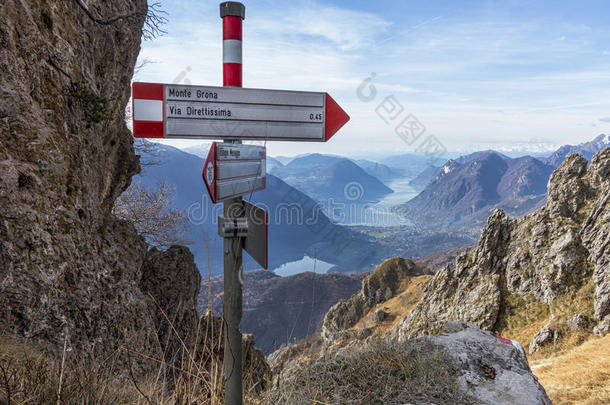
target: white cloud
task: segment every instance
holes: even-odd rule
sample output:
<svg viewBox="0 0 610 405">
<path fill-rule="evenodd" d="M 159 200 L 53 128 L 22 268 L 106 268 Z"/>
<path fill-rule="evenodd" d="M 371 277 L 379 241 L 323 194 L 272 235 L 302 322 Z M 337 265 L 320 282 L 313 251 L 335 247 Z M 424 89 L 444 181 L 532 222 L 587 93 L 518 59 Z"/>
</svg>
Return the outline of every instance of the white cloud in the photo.
<svg viewBox="0 0 610 405">
<path fill-rule="evenodd" d="M 300 35 L 317 42 L 315 38 L 320 38 L 331 43 L 343 51 L 350 51 L 368 48 L 375 45 L 375 38 L 384 35 L 391 23 L 373 14 L 342 8 L 326 6 L 310 2 L 298 2 L 289 7 L 284 7 L 280 13 L 271 13 L 270 18 L 259 22 L 264 26 L 263 30 L 270 34 L 294 37 Z"/>
<path fill-rule="evenodd" d="M 292 154 L 325 150 L 329 153 L 364 152 L 370 149 L 409 152 L 414 148 L 404 144 L 389 126 L 376 115 L 375 107 L 386 95 L 395 95 L 408 112 L 417 116 L 425 126 L 450 148 L 474 147 L 495 142 L 522 144 L 538 138 L 537 144 L 551 145 L 589 140 L 595 135 L 583 129 L 608 114 L 610 106 L 610 77 L 607 51 L 594 49 L 594 38 L 601 34 L 594 29 L 573 24 L 555 24 L 550 31 L 548 21 L 516 21 L 493 17 L 459 14 L 459 8 L 451 14 L 429 16 L 407 27 L 367 12 L 299 0 L 289 3 L 270 1 L 248 2 L 244 33 L 244 85 L 248 87 L 328 91 L 350 113 L 351 121 L 328 144 L 273 143 L 268 145 L 271 154 Z M 179 9 L 171 13 L 167 36 L 145 44 L 140 57 L 158 61 L 141 72 L 140 80 L 171 82 L 178 78 L 194 84 L 220 85 L 222 80 L 221 57 L 221 23 L 217 8 L 194 1 L 181 1 Z M 377 100 L 364 104 L 356 96 L 357 86 L 373 72 L 377 72 L 374 82 L 378 92 Z"/>
</svg>

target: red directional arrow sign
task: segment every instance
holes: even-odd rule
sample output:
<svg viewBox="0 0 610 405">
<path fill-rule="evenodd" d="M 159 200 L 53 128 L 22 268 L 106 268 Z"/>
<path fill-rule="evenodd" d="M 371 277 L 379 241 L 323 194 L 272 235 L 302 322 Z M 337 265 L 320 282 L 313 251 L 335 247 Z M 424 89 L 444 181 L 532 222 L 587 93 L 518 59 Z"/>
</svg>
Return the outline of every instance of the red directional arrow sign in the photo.
<svg viewBox="0 0 610 405">
<path fill-rule="evenodd" d="M 205 162 L 202 175 L 205 184 L 213 203 L 244 195 L 255 191 L 264 189 L 266 184 L 266 148 L 262 146 L 224 143 L 213 142 Z"/>
<path fill-rule="evenodd" d="M 216 192 L 216 175 L 217 171 L 216 164 L 217 166 L 216 157 L 216 142 L 214 142 L 211 147 L 207 157 L 205 161 L 202 173 L 202 177 L 205 185 L 208 191 L 210 197 L 213 203 L 217 203 Z"/>
<path fill-rule="evenodd" d="M 133 104 L 134 136 L 139 138 L 230 139 L 256 140 L 311 141 L 325 142 L 329 140 L 350 118 L 331 96 L 326 93 L 222 87 L 145 83 L 134 82 L 132 88 Z"/>
<path fill-rule="evenodd" d="M 326 94 L 326 99 L 325 108 L 326 112 L 325 133 L 325 141 L 327 141 L 344 125 L 349 121 L 350 117 L 335 101 L 327 92 Z"/>
</svg>

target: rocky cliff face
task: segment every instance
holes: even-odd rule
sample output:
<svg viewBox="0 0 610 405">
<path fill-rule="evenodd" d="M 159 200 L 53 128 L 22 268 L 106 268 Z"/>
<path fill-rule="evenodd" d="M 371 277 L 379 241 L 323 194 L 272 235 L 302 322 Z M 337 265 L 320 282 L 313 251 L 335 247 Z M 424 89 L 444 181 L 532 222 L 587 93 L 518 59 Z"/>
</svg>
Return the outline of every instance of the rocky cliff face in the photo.
<svg viewBox="0 0 610 405">
<path fill-rule="evenodd" d="M 200 319 L 195 309 L 201 279 L 188 248 L 175 246 L 166 251 L 147 250 L 147 245 L 130 224 L 117 220 L 111 212 L 115 199 L 130 183 L 131 177 L 141 169 L 133 150 L 131 134 L 125 125 L 124 110 L 129 98 L 131 80 L 147 11 L 146 0 L 66 2 L 8 0 L 0 5 L 0 129 L 2 133 L 0 148 L 0 333 L 49 342 L 58 349 L 66 343 L 77 353 L 84 351 L 94 356 L 116 354 L 123 361 L 121 348 L 132 354 L 135 363 L 157 368 L 166 361 L 182 368 L 186 349 L 190 358 L 205 364 L 222 359 L 221 320 L 209 314 Z M 268 369 L 261 352 L 253 348 L 252 336 L 245 336 L 244 342 L 250 385 L 262 390 Z"/>
<path fill-rule="evenodd" d="M 90 16 L 75 2 L 6 0 L 0 6 L 0 130 L 2 137 L 0 154 L 0 331 L 63 344 L 63 331 L 74 346 L 95 345 L 102 350 L 111 350 L 126 338 L 135 349 L 150 348 L 153 328 L 143 295 L 138 287 L 141 266 L 147 246 L 130 225 L 118 221 L 110 214 L 115 199 L 129 184 L 131 176 L 139 171 L 138 159 L 133 152 L 131 135 L 125 125 L 124 110 L 129 98 L 131 77 L 139 48 L 146 8 L 146 0 L 87 1 Z M 130 18 L 118 19 L 110 23 L 96 22 L 91 16 L 104 20 L 120 14 L 131 14 Z"/>
<path fill-rule="evenodd" d="M 70 1 L 8 1 L 0 3 L 0 129 L 2 136 L 0 147 L 0 336 L 24 338 L 26 342 L 39 341 L 54 354 L 70 346 L 69 360 L 73 363 L 83 358 L 119 366 L 118 374 L 144 376 L 148 370 L 158 372 L 155 395 L 166 396 L 173 387 L 178 398 L 182 394 L 178 388 L 188 385 L 189 395 L 212 395 L 211 390 L 221 387 L 222 345 L 221 320 L 209 313 L 200 318 L 195 309 L 201 278 L 188 248 L 175 246 L 165 251 L 147 250 L 147 246 L 131 224 L 117 220 L 111 213 L 116 197 L 127 188 L 133 175 L 140 171 L 138 157 L 134 154 L 132 136 L 125 124 L 124 110 L 129 98 L 131 79 L 148 10 L 146 0 Z M 270 371 L 261 352 L 254 348 L 253 336 L 244 336 L 246 388 L 252 392 L 264 389 Z"/>
<path fill-rule="evenodd" d="M 362 282 L 362 286 L 359 292 L 347 300 L 338 302 L 326 313 L 322 326 L 322 337 L 328 345 L 349 334 L 347 330 L 354 326 L 370 311 L 378 305 L 387 301 L 406 289 L 414 277 L 432 273 L 428 269 L 418 265 L 409 259 L 397 257 L 387 260 L 381 264 L 369 275 Z M 359 331 L 358 334 L 367 333 L 366 331 Z"/>
<path fill-rule="evenodd" d="M 185 246 L 172 246 L 167 251 L 149 250 L 142 268 L 141 290 L 145 294 L 157 333 L 158 345 L 163 352 L 163 359 L 174 366 L 168 369 L 167 377 L 177 374 L 176 370 L 188 370 L 179 377 L 194 384 L 200 384 L 203 379 L 213 380 L 214 373 L 202 378 L 198 373 L 205 375 L 207 371 L 219 366 L 223 360 L 224 347 L 221 318 L 213 315 L 212 311 L 205 311 L 200 318 L 196 309 L 201 281 L 201 276 L 195 264 L 193 254 Z M 244 355 L 244 373 L 246 389 L 253 392 L 264 390 L 271 375 L 263 353 L 255 347 L 253 335 L 247 334 L 242 336 Z M 199 370 L 195 374 L 190 370 Z"/>
<path fill-rule="evenodd" d="M 146 299 L 155 324 L 158 336 L 167 358 L 173 361 L 180 361 L 185 343 L 189 349 L 194 347 L 193 342 L 198 330 L 198 317 L 196 309 L 198 290 L 201 280 L 200 274 L 194 262 L 193 256 L 187 247 L 179 246 L 173 246 L 164 252 L 153 248 L 148 252 L 142 267 L 142 276 L 139 286 Z M 207 330 L 204 326 L 201 330 Z"/>
<path fill-rule="evenodd" d="M 551 176 L 548 186 L 548 197 L 545 206 L 520 220 L 509 219 L 502 211 L 497 210 L 489 219 L 474 250 L 458 257 L 453 267 L 448 266 L 437 274 L 427 287 L 425 296 L 403 321 L 397 331 L 398 337 L 402 339 L 439 330 L 447 320 L 457 320 L 471 322 L 486 330 L 501 330 L 515 321 L 519 308 L 527 308 L 532 315 L 538 307 L 540 322 L 549 322 L 548 328 L 559 330 L 575 317 L 591 320 L 589 331 L 597 324 L 594 330 L 600 335 L 609 331 L 610 303 L 610 148 L 595 155 L 589 167 L 585 158 L 579 155 L 571 155 Z"/>
</svg>

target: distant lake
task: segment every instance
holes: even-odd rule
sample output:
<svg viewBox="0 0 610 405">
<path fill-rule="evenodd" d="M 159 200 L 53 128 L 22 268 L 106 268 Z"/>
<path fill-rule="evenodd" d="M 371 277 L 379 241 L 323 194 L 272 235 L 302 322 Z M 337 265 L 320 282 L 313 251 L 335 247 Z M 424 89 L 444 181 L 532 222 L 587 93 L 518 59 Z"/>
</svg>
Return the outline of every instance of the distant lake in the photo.
<svg viewBox="0 0 610 405">
<path fill-rule="evenodd" d="M 386 196 L 378 202 L 361 205 L 357 204 L 357 201 L 345 205 L 345 209 L 336 211 L 332 217 L 335 222 L 345 225 L 360 225 L 380 227 L 387 226 L 408 225 L 409 221 L 402 217 L 390 212 L 390 208 L 396 205 L 408 201 L 419 193 L 409 185 L 410 178 L 402 178 L 386 183 L 394 192 Z M 306 255 L 303 259 L 284 264 L 271 270 L 276 274 L 284 277 L 308 271 L 314 271 L 314 259 Z M 334 265 L 318 259 L 315 262 L 315 273 L 325 273 Z"/>
<path fill-rule="evenodd" d="M 377 205 L 391 207 L 407 201 L 417 196 L 418 192 L 408 184 L 413 179 L 409 178 L 401 178 L 385 184 L 395 192 L 384 197 Z"/>
<path fill-rule="evenodd" d="M 305 256 L 303 259 L 296 261 L 286 263 L 272 270 L 276 274 L 280 276 L 288 276 L 308 271 L 314 271 L 314 261 L 315 263 L 315 273 L 326 273 L 330 268 L 334 266 L 333 264 L 325 262 L 319 259 L 315 260 L 309 256 Z"/>
<path fill-rule="evenodd" d="M 419 193 L 408 184 L 411 178 L 401 178 L 385 184 L 395 192 L 388 194 L 379 201 L 375 203 L 369 203 L 364 205 L 358 204 L 358 201 L 346 204 L 345 209 L 341 210 L 336 210 L 331 216 L 329 212 L 326 213 L 336 222 L 345 225 L 358 225 L 382 227 L 386 226 L 409 225 L 410 221 L 392 212 L 391 208 L 396 205 L 406 202 L 416 196 Z"/>
</svg>

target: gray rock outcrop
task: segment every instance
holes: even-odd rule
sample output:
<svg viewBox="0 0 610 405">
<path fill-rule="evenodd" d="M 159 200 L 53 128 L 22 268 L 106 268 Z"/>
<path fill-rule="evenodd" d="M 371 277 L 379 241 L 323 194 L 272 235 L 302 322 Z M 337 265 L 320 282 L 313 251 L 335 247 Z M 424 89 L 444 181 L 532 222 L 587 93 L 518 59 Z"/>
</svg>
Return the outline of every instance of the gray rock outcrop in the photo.
<svg viewBox="0 0 610 405">
<path fill-rule="evenodd" d="M 591 320 L 583 314 L 577 313 L 571 318 L 566 322 L 571 331 L 585 331 L 589 329 L 591 324 Z"/>
<path fill-rule="evenodd" d="M 386 260 L 381 264 L 368 276 L 362 282 L 362 289 L 347 300 L 339 302 L 329 309 L 324 318 L 321 334 L 326 343 L 332 343 L 348 329 L 353 326 L 374 307 L 378 304 L 386 301 L 396 295 L 400 288 L 407 284 L 410 277 L 423 274 L 428 271 L 409 259 L 397 257 Z"/>
<path fill-rule="evenodd" d="M 459 376 L 458 380 L 463 389 L 477 400 L 477 404 L 502 405 L 534 405 L 539 404 L 552 405 L 545 391 L 531 371 L 523 354 L 514 346 L 502 343 L 498 338 L 491 333 L 480 329 L 471 324 L 456 322 L 452 322 L 445 325 L 445 333 L 439 336 L 425 337 L 429 341 L 445 348 L 458 364 Z"/>
<path fill-rule="evenodd" d="M 221 318 L 213 315 L 211 311 L 205 311 L 200 318 L 196 311 L 201 276 L 195 264 L 193 255 L 187 247 L 175 245 L 164 251 L 152 248 L 147 254 L 142 269 L 141 290 L 146 296 L 150 311 L 153 315 L 160 348 L 164 355 L 166 361 L 174 366 L 168 369 L 168 376 L 171 377 L 174 370 L 189 369 L 196 363 L 200 370 L 209 369 L 212 363 L 222 362 L 224 347 Z M 256 348 L 253 335 L 245 333 L 242 337 L 245 381 L 247 389 L 258 391 L 265 389 L 267 382 L 271 378 L 270 369 L 265 360 L 264 354 Z"/>
<path fill-rule="evenodd" d="M 540 348 L 549 344 L 554 343 L 559 339 L 561 335 L 560 331 L 554 328 L 550 322 L 546 325 L 535 334 L 531 343 L 528 350 L 529 354 L 532 354 L 539 350 Z"/>
<path fill-rule="evenodd" d="M 148 251 L 142 269 L 142 277 L 139 284 L 140 288 L 145 295 L 156 327 L 158 338 L 167 359 L 179 360 L 183 351 L 183 343 L 187 344 L 188 348 L 193 347 L 192 341 L 197 332 L 198 326 L 198 316 L 196 311 L 197 299 L 201 277 L 199 271 L 195 265 L 193 256 L 189 249 L 183 246 L 171 246 L 167 251 L 161 251 L 154 248 Z"/>
<path fill-rule="evenodd" d="M 449 322 L 444 325 L 442 334 L 398 341 L 385 339 L 361 341 L 357 338 L 346 346 L 326 346 L 325 350 L 317 351 L 311 347 L 294 345 L 285 347 L 272 354 L 269 359 L 275 378 L 270 397 L 284 400 L 265 403 L 311 403 L 311 393 L 320 390 L 316 398 L 319 402 L 344 404 L 353 403 L 345 395 L 367 399 L 356 403 L 383 403 L 394 404 L 417 403 L 496 405 L 550 405 L 551 401 L 545 391 L 531 371 L 523 352 L 510 344 L 506 344 L 493 334 L 466 322 Z M 382 346 L 384 351 L 374 358 L 378 365 L 365 364 L 359 364 L 363 354 Z M 326 386 L 321 388 L 317 385 L 308 386 L 310 379 L 320 378 L 318 373 L 329 373 L 321 378 L 335 381 L 336 386 Z M 379 369 L 386 371 L 389 365 L 397 365 L 401 371 L 388 375 L 379 374 Z M 405 372 L 407 383 L 393 384 L 388 381 Z M 371 384 L 386 386 L 382 394 L 371 395 Z M 424 390 L 412 381 L 433 385 Z M 358 359 L 351 367 L 346 360 L 354 357 Z M 450 373 L 440 377 L 434 373 L 445 373 L 448 368 Z M 308 375 L 312 366 L 315 371 Z M 417 371 L 413 372 L 411 367 L 416 367 Z M 420 379 L 425 375 L 425 382 Z M 419 400 L 412 401 L 413 396 Z"/>
</svg>

